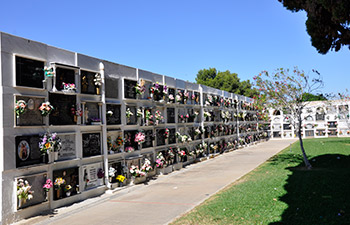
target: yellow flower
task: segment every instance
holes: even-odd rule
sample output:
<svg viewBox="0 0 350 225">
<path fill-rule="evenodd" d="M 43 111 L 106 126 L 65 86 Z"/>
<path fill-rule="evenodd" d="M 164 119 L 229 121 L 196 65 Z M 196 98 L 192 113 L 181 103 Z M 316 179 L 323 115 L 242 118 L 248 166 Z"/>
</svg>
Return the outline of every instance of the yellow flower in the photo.
<svg viewBox="0 0 350 225">
<path fill-rule="evenodd" d="M 51 146 L 51 144 L 50 143 L 46 143 L 45 146 L 45 148 L 50 148 Z"/>
</svg>

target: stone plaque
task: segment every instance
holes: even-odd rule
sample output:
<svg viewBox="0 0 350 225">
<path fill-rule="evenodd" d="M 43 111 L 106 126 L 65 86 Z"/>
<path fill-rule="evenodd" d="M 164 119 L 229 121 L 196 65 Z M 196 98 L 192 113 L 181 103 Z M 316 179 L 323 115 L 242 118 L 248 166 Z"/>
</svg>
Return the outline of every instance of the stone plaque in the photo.
<svg viewBox="0 0 350 225">
<path fill-rule="evenodd" d="M 85 186 L 85 190 L 86 190 L 99 186 L 97 174 L 99 170 L 99 169 L 103 169 L 102 163 L 94 163 L 96 164 L 92 164 L 83 166 L 84 182 Z"/>
<path fill-rule="evenodd" d="M 167 108 L 167 123 L 175 123 L 175 108 Z"/>
<path fill-rule="evenodd" d="M 77 123 L 75 122 L 74 121 L 74 113 L 73 115 L 72 110 L 76 105 L 76 96 L 74 95 L 70 95 L 58 94 L 50 93 L 49 96 L 49 100 L 51 104 L 55 109 L 49 116 L 49 119 L 50 125 L 73 125 Z"/>
<path fill-rule="evenodd" d="M 108 79 L 106 76 L 105 80 L 106 96 L 108 98 L 118 98 L 118 79 L 112 78 L 109 77 Z"/>
<path fill-rule="evenodd" d="M 107 125 L 117 125 L 121 124 L 121 112 L 120 105 L 107 104 L 106 106 L 107 110 L 106 108 L 107 116 L 106 114 L 107 121 Z"/>
<path fill-rule="evenodd" d="M 96 73 L 92 72 L 84 71 L 82 69 L 81 74 L 81 93 L 88 94 L 99 94 L 97 91 L 94 80 L 95 78 Z M 99 86 L 98 87 L 99 89 Z"/>
<path fill-rule="evenodd" d="M 157 146 L 160 146 L 165 145 L 165 129 L 157 129 L 156 132 L 156 142 Z"/>
<path fill-rule="evenodd" d="M 64 179 L 65 183 L 66 184 L 62 185 L 60 189 L 57 189 L 53 188 L 53 199 L 56 200 L 63 198 L 68 197 L 75 195 L 79 192 L 79 171 L 78 167 L 72 167 L 74 168 L 70 168 L 58 170 L 53 171 L 53 184 L 55 181 L 55 179 L 60 178 Z M 64 192 L 64 186 L 66 185 L 70 185 L 71 187 L 69 195 L 65 190 Z"/>
<path fill-rule="evenodd" d="M 101 123 L 101 119 L 99 115 L 99 107 L 98 103 L 92 102 L 87 102 L 85 105 L 85 112 L 84 110 L 85 115 L 85 119 L 87 124 Z"/>
<path fill-rule="evenodd" d="M 151 130 L 147 130 L 143 133 L 145 133 L 145 141 L 142 145 L 142 148 L 146 148 L 153 147 L 153 131 Z"/>
<path fill-rule="evenodd" d="M 38 88 L 43 88 L 44 72 L 44 62 L 31 59 L 24 58 L 22 57 L 16 56 L 16 85 L 18 86 L 22 86 Z"/>
<path fill-rule="evenodd" d="M 137 83 L 136 81 L 129 80 L 125 79 L 124 82 L 124 96 L 125 98 L 136 99 L 136 92 L 135 87 Z"/>
<path fill-rule="evenodd" d="M 16 139 L 15 151 L 16 157 L 16 167 L 28 166 L 31 165 L 38 164 L 44 162 L 43 158 L 40 151 L 39 145 L 40 139 L 39 135 L 35 135 L 31 136 L 18 136 L 14 139 Z"/>
<path fill-rule="evenodd" d="M 130 130 L 128 131 L 124 131 L 124 142 L 125 140 L 124 147 L 124 151 L 127 152 L 128 152 L 128 148 L 131 147 L 135 150 L 138 150 L 139 148 L 138 144 L 139 143 L 135 142 L 135 136 L 137 132 L 138 134 L 138 131 L 136 130 Z"/>
<path fill-rule="evenodd" d="M 75 71 L 72 69 L 60 68 L 56 68 L 56 89 L 59 90 L 63 90 L 63 83 L 70 84 L 75 84 Z"/>
<path fill-rule="evenodd" d="M 43 185 L 45 184 L 47 176 L 47 174 L 39 174 L 41 175 L 37 175 L 22 177 L 21 177 L 16 180 L 20 179 L 23 179 L 24 181 L 28 181 L 28 182 L 31 187 L 31 189 L 29 190 L 33 191 L 33 198 L 29 200 L 27 200 L 25 204 L 23 204 L 21 208 L 25 208 L 29 206 L 35 205 L 45 201 L 46 195 L 45 190 L 44 192 Z M 18 202 L 18 197 L 17 200 Z"/>
<path fill-rule="evenodd" d="M 39 108 L 41 105 L 41 103 L 45 102 L 45 98 L 29 97 L 20 96 L 16 96 L 16 101 L 23 100 L 27 103 L 27 107 L 25 112 L 19 116 L 19 118 L 16 117 L 16 125 L 19 126 L 28 126 L 43 125 L 44 121 L 40 111 Z"/>
<path fill-rule="evenodd" d="M 71 135 L 58 135 L 61 140 L 61 149 L 60 149 L 58 154 L 59 160 L 63 160 L 75 158 L 76 154 L 75 141 L 75 135 L 73 134 L 69 134 Z"/>
<path fill-rule="evenodd" d="M 83 157 L 88 157 L 92 156 L 101 155 L 101 146 L 100 133 L 87 133 L 82 135 L 83 149 Z"/>
<path fill-rule="evenodd" d="M 175 128 L 171 128 L 170 130 L 169 128 L 169 133 L 168 144 L 172 144 L 176 143 L 176 135 L 175 137 L 176 130 Z"/>
</svg>

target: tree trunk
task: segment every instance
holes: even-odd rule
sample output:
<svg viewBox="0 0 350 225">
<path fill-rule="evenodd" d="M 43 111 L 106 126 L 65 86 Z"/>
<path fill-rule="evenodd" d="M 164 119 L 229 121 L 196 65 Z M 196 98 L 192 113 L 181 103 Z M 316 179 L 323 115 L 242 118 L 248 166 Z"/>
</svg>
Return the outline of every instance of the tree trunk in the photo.
<svg viewBox="0 0 350 225">
<path fill-rule="evenodd" d="M 312 166 L 309 161 L 306 155 L 303 144 L 301 133 L 301 120 L 299 120 L 298 130 L 298 134 L 301 150 L 303 155 L 303 159 L 306 167 L 309 169 L 313 168 L 312 167 Z"/>
</svg>

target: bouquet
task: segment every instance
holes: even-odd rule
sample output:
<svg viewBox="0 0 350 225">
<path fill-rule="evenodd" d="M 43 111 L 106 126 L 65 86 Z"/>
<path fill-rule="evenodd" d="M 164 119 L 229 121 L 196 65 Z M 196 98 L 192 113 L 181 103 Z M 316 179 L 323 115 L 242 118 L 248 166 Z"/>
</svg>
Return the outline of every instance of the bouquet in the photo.
<svg viewBox="0 0 350 225">
<path fill-rule="evenodd" d="M 62 84 L 64 92 L 65 91 L 75 91 L 76 89 L 76 87 L 74 83 L 65 83 L 63 82 Z"/>
<path fill-rule="evenodd" d="M 142 78 L 140 81 L 140 85 L 139 83 L 136 84 L 135 89 L 136 93 L 140 95 L 142 95 L 145 91 L 146 90 L 144 84 L 145 82 Z"/>
<path fill-rule="evenodd" d="M 126 116 L 128 119 L 135 114 L 132 113 L 134 112 L 131 112 L 130 108 L 127 108 L 126 112 Z"/>
<path fill-rule="evenodd" d="M 18 100 L 20 101 L 16 101 L 16 103 L 14 109 L 16 113 L 16 117 L 19 118 L 19 116 L 25 112 L 26 111 L 27 103 L 23 100 Z"/>
<path fill-rule="evenodd" d="M 65 184 L 65 180 L 61 177 L 59 177 L 55 179 L 54 185 L 56 189 L 61 189 L 61 186 Z"/>
<path fill-rule="evenodd" d="M 44 135 L 42 139 L 41 137 L 41 142 L 39 143 L 39 147 L 42 154 L 47 154 L 50 152 L 56 152 L 60 150 L 61 146 L 61 141 L 59 137 L 58 138 L 57 133 L 49 134 L 51 133 L 47 133 L 45 134 Z"/>
<path fill-rule="evenodd" d="M 45 184 L 43 185 L 43 189 L 47 192 L 49 192 L 49 190 L 52 186 L 53 188 L 53 184 L 51 180 L 52 179 L 47 179 Z"/>
<path fill-rule="evenodd" d="M 17 182 L 17 195 L 18 199 L 22 199 L 27 200 L 27 199 L 29 200 L 33 198 L 33 195 L 34 191 L 31 191 L 31 187 L 28 182 L 27 180 L 19 179 Z"/>
<path fill-rule="evenodd" d="M 46 116 L 50 114 L 54 108 L 50 103 L 51 102 L 46 101 L 48 102 L 43 102 L 39 108 L 40 112 L 41 110 L 41 115 L 44 116 Z"/>
<path fill-rule="evenodd" d="M 142 132 L 138 132 L 135 136 L 135 137 L 134 141 L 138 143 L 139 144 L 141 144 L 145 142 L 145 134 Z"/>
</svg>

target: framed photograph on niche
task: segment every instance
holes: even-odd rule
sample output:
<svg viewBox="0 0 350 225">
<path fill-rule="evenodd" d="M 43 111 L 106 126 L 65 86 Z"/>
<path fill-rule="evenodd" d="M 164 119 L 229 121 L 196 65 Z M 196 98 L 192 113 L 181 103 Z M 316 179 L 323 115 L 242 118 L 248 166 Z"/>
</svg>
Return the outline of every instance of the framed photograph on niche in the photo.
<svg viewBox="0 0 350 225">
<path fill-rule="evenodd" d="M 33 165 L 38 164 L 45 162 L 45 156 L 42 156 L 40 150 L 39 145 L 40 139 L 39 135 L 31 135 L 27 136 L 16 136 L 15 139 L 15 146 L 16 164 L 16 168 L 20 167 Z"/>
</svg>

